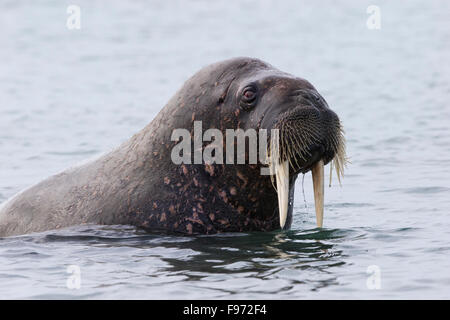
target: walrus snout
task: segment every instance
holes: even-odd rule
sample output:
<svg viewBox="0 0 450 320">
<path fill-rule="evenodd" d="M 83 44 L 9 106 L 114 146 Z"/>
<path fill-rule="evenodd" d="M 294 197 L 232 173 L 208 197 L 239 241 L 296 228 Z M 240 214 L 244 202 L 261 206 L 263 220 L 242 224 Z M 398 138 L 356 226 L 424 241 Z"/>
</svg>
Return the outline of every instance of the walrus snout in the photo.
<svg viewBox="0 0 450 320">
<path fill-rule="evenodd" d="M 326 106 L 307 105 L 297 105 L 279 115 L 274 128 L 280 130 L 280 156 L 282 160 L 289 162 L 291 174 L 305 173 L 312 169 L 314 164 L 321 160 L 326 164 L 333 160 L 339 150 L 340 146 L 343 142 L 343 137 L 340 122 L 338 116 Z"/>
<path fill-rule="evenodd" d="M 294 95 L 288 95 L 288 103 L 281 104 L 277 110 L 282 110 L 276 118 L 274 129 L 278 129 L 271 138 L 272 173 L 276 176 L 273 180 L 277 191 L 280 228 L 286 228 L 290 223 L 289 217 L 293 210 L 289 205 L 289 198 L 294 186 L 289 180 L 295 177 L 300 173 L 312 172 L 317 226 L 322 228 L 323 222 L 324 192 L 324 165 L 331 161 L 335 164 L 338 180 L 342 174 L 345 161 L 345 142 L 341 125 L 338 116 L 329 109 L 324 99 L 313 89 L 306 90 L 296 90 Z"/>
</svg>

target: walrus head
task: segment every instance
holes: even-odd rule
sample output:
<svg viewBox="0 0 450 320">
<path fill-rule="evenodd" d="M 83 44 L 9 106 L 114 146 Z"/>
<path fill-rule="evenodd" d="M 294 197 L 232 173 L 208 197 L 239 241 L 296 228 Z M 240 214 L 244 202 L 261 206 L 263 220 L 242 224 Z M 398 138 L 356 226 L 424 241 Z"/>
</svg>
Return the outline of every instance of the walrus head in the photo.
<svg viewBox="0 0 450 320">
<path fill-rule="evenodd" d="M 328 106 L 325 100 L 309 82 L 303 79 L 286 74 L 274 75 L 270 73 L 261 72 L 245 80 L 246 84 L 239 94 L 241 100 L 240 104 L 248 111 L 254 108 L 260 119 L 259 128 L 270 130 L 275 129 L 280 130 L 276 136 L 272 135 L 269 146 L 271 177 L 275 178 L 278 197 L 278 204 L 280 220 L 280 227 L 284 227 L 289 209 L 289 189 L 294 187 L 295 178 L 300 173 L 312 171 L 316 211 L 317 225 L 321 228 L 323 221 L 324 181 L 324 166 L 332 161 L 336 169 L 337 176 L 339 181 L 346 161 L 345 152 L 345 139 L 343 135 L 343 130 L 338 117 Z"/>
<path fill-rule="evenodd" d="M 316 207 L 317 225 L 322 227 L 324 182 L 323 166 L 331 162 L 335 167 L 339 180 L 342 175 L 345 162 L 345 144 L 342 127 L 338 117 L 328 106 L 325 100 L 308 81 L 281 71 L 258 59 L 246 58 L 234 58 L 205 67 L 187 81 L 165 108 L 171 109 L 170 128 L 186 128 L 193 139 L 200 134 L 194 130 L 196 120 L 201 123 L 202 133 L 209 129 L 219 130 L 223 135 L 219 146 L 214 149 L 216 157 L 213 162 L 189 162 L 179 163 L 177 182 L 183 175 L 196 184 L 196 194 L 201 204 L 201 212 L 197 209 L 189 221 L 206 226 L 206 233 L 224 231 L 270 230 L 281 227 L 289 229 L 291 222 L 295 181 L 299 173 L 306 173 L 312 169 Z M 260 131 L 265 128 L 268 148 L 266 162 L 251 163 L 250 147 L 255 144 L 249 134 L 244 137 L 249 144 L 241 152 L 234 139 L 232 148 L 228 149 L 227 130 Z M 203 140 L 201 144 L 192 146 L 182 155 L 193 160 L 199 148 L 204 152 L 208 149 L 208 142 Z M 178 211 L 195 207 L 195 203 L 178 205 Z M 262 175 L 260 170 L 269 167 L 271 175 Z M 227 161 L 216 161 L 223 155 Z M 255 143 L 261 149 L 261 139 Z M 239 162 L 239 155 L 246 163 Z M 201 217 L 209 217 L 209 223 Z M 172 136 L 176 144 L 180 141 Z M 196 229 L 191 223 L 190 230 Z M 214 140 L 208 135 L 209 141 Z"/>
</svg>

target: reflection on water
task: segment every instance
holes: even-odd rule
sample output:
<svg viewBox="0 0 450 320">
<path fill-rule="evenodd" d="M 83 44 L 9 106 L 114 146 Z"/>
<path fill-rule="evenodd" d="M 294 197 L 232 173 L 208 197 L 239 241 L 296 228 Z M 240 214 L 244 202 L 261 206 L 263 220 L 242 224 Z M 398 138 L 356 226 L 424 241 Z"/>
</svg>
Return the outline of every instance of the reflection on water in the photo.
<svg viewBox="0 0 450 320">
<path fill-rule="evenodd" d="M 425 231 L 420 228 L 378 229 L 374 228 L 330 229 L 300 229 L 302 212 L 297 212 L 293 230 L 284 232 L 261 232 L 211 235 L 207 236 L 180 236 L 168 234 L 149 234 L 142 230 L 127 226 L 104 226 L 88 225 L 47 232 L 0 239 L 0 281 L 3 285 L 0 289 L 0 296 L 19 298 L 116 298 L 186 299 L 217 298 L 241 299 L 250 298 L 283 299 L 338 297 L 343 298 L 360 298 L 361 292 L 370 297 L 398 297 L 398 291 L 403 295 L 427 289 L 434 283 L 397 283 L 399 275 L 408 272 L 417 275 L 422 273 L 409 264 L 418 259 L 416 237 Z M 393 286 L 388 292 L 369 290 L 366 283 L 368 277 L 367 268 L 373 265 L 378 267 L 389 266 L 389 270 L 383 277 L 383 283 Z M 69 290 L 66 286 L 68 265 L 80 266 L 83 287 L 79 290 Z M 421 255 L 441 253 L 450 249 L 446 248 L 425 248 Z"/>
<path fill-rule="evenodd" d="M 338 285 L 339 281 L 333 271 L 346 265 L 344 252 L 335 245 L 361 237 L 363 233 L 350 230 L 315 229 L 300 231 L 276 232 L 265 233 L 261 232 L 190 237 L 167 235 L 152 235 L 131 227 L 117 226 L 84 226 L 30 235 L 1 239 L 2 246 L 12 248 L 2 256 L 14 262 L 9 267 L 22 264 L 31 257 L 34 263 L 48 265 L 46 258 L 53 259 L 58 255 L 56 251 L 50 255 L 38 249 L 42 246 L 64 252 L 64 256 L 71 257 L 84 250 L 96 251 L 99 255 L 82 254 L 76 260 L 83 273 L 90 273 L 89 264 L 103 264 L 104 270 L 102 275 L 89 280 L 89 284 L 83 288 L 86 292 L 111 285 L 110 281 L 104 274 L 114 273 L 116 278 L 126 277 L 126 282 L 114 282 L 114 285 L 138 285 L 171 284 L 177 287 L 183 285 L 198 288 L 198 295 L 202 296 L 202 290 L 214 291 L 213 296 L 220 297 L 271 294 L 287 298 L 296 291 L 315 290 L 328 286 Z M 185 298 L 172 292 L 168 296 L 148 289 L 145 297 L 156 298 Z M 134 261 L 133 268 L 119 271 L 117 269 L 128 257 Z M 122 256 L 116 261 L 108 261 L 107 257 L 112 252 L 122 252 Z M 61 268 L 59 276 L 64 275 Z"/>
</svg>

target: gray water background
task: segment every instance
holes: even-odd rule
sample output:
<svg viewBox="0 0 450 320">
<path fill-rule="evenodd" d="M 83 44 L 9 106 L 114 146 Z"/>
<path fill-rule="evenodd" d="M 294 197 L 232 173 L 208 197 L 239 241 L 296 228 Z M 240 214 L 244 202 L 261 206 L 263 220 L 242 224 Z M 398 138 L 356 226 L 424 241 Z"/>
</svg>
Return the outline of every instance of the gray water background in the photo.
<svg viewBox="0 0 450 320">
<path fill-rule="evenodd" d="M 325 229 L 316 230 L 310 173 L 305 176 L 304 188 L 307 208 L 303 199 L 301 178 L 297 182 L 293 227 L 289 232 L 279 232 L 187 237 L 147 234 L 128 226 L 86 226 L 0 239 L 0 298 L 81 298 L 222 299 L 261 298 L 268 299 L 329 298 L 350 299 L 450 298 L 450 104 L 450 2 L 445 1 L 142 1 L 47 1 L 1 0 L 0 10 L 0 203 L 26 187 L 86 159 L 112 149 L 145 126 L 189 76 L 209 63 L 236 56 L 252 56 L 267 61 L 282 70 L 309 79 L 340 117 L 345 127 L 350 160 L 342 187 L 335 180 L 331 188 L 326 188 Z M 71 3 L 81 7 L 81 30 L 68 30 L 66 9 Z M 381 8 L 381 30 L 368 30 L 366 9 L 373 3 Z M 68 265 L 79 265 L 81 272 L 81 289 L 67 289 Z M 381 286 L 378 290 L 370 285 L 377 275 Z"/>
</svg>

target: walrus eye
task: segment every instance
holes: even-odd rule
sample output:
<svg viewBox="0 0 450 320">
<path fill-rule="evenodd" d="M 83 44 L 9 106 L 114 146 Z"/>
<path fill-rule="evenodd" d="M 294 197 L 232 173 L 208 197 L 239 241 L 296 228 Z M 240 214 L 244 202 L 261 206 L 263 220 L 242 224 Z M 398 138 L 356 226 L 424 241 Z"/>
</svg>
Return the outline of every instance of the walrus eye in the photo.
<svg viewBox="0 0 450 320">
<path fill-rule="evenodd" d="M 254 98 L 255 94 L 256 93 L 251 90 L 248 90 L 244 92 L 244 96 L 246 99 L 247 100 L 252 100 Z"/>
<path fill-rule="evenodd" d="M 256 105 L 257 95 L 257 88 L 253 85 L 249 85 L 242 90 L 242 92 L 240 104 L 245 110 L 248 110 L 252 108 Z"/>
</svg>

